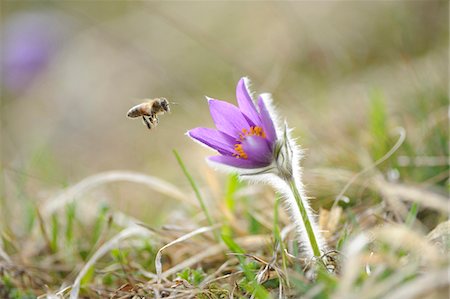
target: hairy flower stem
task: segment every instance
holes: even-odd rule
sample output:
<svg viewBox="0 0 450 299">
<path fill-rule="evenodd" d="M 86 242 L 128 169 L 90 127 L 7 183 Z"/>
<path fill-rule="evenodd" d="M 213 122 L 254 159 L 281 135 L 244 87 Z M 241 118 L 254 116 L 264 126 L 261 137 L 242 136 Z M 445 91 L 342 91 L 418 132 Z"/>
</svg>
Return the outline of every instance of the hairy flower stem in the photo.
<svg viewBox="0 0 450 299">
<path fill-rule="evenodd" d="M 315 235 L 306 209 L 303 202 L 303 199 L 298 190 L 295 181 L 293 177 L 289 177 L 291 178 L 286 178 L 286 182 L 288 183 L 291 190 L 293 194 L 302 218 L 303 223 L 307 233 L 309 241 L 315 257 L 320 257 L 322 253 L 321 252 L 318 245 L 317 239 Z"/>
</svg>

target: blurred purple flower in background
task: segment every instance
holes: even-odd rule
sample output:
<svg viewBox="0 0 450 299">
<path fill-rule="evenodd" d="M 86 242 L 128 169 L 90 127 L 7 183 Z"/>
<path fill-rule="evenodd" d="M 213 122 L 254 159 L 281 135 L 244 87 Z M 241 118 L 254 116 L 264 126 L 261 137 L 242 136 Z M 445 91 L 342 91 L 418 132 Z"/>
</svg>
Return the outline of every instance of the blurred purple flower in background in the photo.
<svg viewBox="0 0 450 299">
<path fill-rule="evenodd" d="M 48 65 L 50 61 L 62 44 L 63 37 L 68 33 L 69 25 L 67 18 L 58 13 L 47 11 L 34 11 L 32 12 L 23 12 L 12 15 L 5 21 L 3 29 L 3 36 L 1 46 L 2 57 L 1 66 L 4 86 L 9 92 L 18 93 L 29 87 L 31 83 Z"/>
<path fill-rule="evenodd" d="M 208 98 L 210 112 L 217 129 L 205 128 L 201 127 L 190 130 L 187 134 L 192 138 L 219 152 L 221 155 L 209 157 L 211 161 L 234 167 L 243 168 L 259 168 L 269 166 L 272 162 L 274 158 L 273 153 L 277 137 L 274 125 L 262 97 L 258 97 L 258 107 L 256 107 L 253 101 L 248 88 L 248 79 L 242 78 L 238 83 L 236 92 L 238 107 L 223 101 Z"/>
</svg>

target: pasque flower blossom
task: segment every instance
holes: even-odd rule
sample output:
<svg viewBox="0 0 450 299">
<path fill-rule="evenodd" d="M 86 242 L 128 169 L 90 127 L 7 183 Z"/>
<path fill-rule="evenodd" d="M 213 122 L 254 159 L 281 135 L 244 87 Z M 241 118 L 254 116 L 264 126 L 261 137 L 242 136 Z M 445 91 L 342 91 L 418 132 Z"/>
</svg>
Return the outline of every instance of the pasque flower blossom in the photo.
<svg viewBox="0 0 450 299">
<path fill-rule="evenodd" d="M 238 82 L 236 93 L 238 103 L 238 107 L 223 101 L 208 98 L 210 112 L 217 129 L 213 129 L 200 127 L 189 131 L 188 135 L 194 139 L 218 151 L 220 155 L 209 158 L 211 161 L 239 168 L 250 169 L 264 167 L 270 165 L 273 159 L 273 154 L 277 137 L 274 125 L 262 97 L 258 97 L 258 109 L 254 104 L 246 84 L 247 78 L 243 78 Z"/>
<path fill-rule="evenodd" d="M 302 184 L 299 163 L 301 152 L 290 135 L 290 131 L 285 123 L 282 127 L 278 122 L 275 111 L 271 106 L 271 96 L 267 94 L 259 94 L 256 105 L 249 89 L 249 82 L 248 78 L 242 78 L 238 83 L 236 91 L 238 106 L 219 100 L 208 98 L 210 113 L 217 129 L 200 127 L 188 131 L 187 135 L 193 139 L 217 151 L 219 155 L 208 157 L 208 161 L 218 168 L 239 174 L 240 178 L 270 184 L 285 197 L 288 208 L 296 225 L 300 241 L 306 255 L 310 257 L 321 257 L 325 252 L 325 243 L 318 230 L 314 215 L 311 209 Z"/>
</svg>

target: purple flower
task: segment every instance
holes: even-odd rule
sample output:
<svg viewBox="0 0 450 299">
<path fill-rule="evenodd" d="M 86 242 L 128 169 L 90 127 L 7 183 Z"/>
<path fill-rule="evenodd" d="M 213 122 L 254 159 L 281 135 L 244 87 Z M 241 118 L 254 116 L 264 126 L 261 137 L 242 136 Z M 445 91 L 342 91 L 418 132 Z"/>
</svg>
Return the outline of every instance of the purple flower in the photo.
<svg viewBox="0 0 450 299">
<path fill-rule="evenodd" d="M 236 92 L 238 107 L 227 102 L 208 98 L 210 113 L 217 129 L 205 128 L 201 127 L 193 129 L 187 132 L 188 136 L 213 149 L 218 151 L 220 155 L 209 157 L 210 161 L 238 168 L 251 169 L 265 167 L 271 165 L 274 160 L 274 151 L 277 139 L 277 135 L 274 124 L 262 96 L 258 97 L 257 106 L 253 101 L 248 86 L 249 82 L 247 78 L 241 78 L 237 85 Z"/>
<path fill-rule="evenodd" d="M 256 106 L 253 101 L 248 88 L 248 79 L 242 78 L 238 83 L 236 92 L 238 107 L 226 102 L 207 98 L 210 110 L 216 129 L 206 128 L 196 128 L 186 133 L 193 139 L 217 151 L 220 155 L 209 157 L 209 160 L 221 166 L 229 166 L 223 171 L 237 173 L 241 179 L 270 184 L 285 198 L 292 217 L 296 225 L 301 247 L 305 254 L 311 258 L 315 257 L 322 261 L 321 257 L 326 251 L 326 243 L 321 235 L 311 209 L 301 181 L 301 170 L 299 164 L 302 152 L 290 135 L 290 130 L 285 122 L 283 131 L 275 120 L 275 114 L 270 107 L 270 96 L 266 94 L 259 95 Z"/>
<path fill-rule="evenodd" d="M 35 78 L 47 67 L 57 51 L 62 45 L 62 41 L 69 31 L 71 25 L 66 16 L 50 11 L 31 11 L 14 14 L 7 19 L 4 25 L 4 35 L 1 48 L 3 55 L 1 63 L 1 67 L 4 79 L 4 84 L 7 89 L 14 93 L 18 93 L 29 87 Z"/>
</svg>

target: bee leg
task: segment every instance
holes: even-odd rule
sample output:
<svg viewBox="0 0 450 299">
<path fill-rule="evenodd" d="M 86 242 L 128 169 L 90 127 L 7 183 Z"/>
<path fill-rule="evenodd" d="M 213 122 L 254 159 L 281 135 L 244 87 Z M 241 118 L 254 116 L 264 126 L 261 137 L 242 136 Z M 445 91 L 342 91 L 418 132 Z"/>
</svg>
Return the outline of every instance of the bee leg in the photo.
<svg viewBox="0 0 450 299">
<path fill-rule="evenodd" d="M 157 126 L 159 122 L 158 117 L 154 114 L 152 114 L 149 118 L 151 122 L 154 126 Z"/>
<path fill-rule="evenodd" d="M 149 129 L 151 129 L 152 128 L 151 123 L 152 122 L 148 122 L 150 121 L 146 119 L 145 116 L 142 116 L 142 117 L 144 121 L 144 122 L 148 128 Z"/>
</svg>

